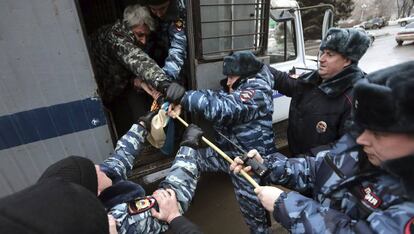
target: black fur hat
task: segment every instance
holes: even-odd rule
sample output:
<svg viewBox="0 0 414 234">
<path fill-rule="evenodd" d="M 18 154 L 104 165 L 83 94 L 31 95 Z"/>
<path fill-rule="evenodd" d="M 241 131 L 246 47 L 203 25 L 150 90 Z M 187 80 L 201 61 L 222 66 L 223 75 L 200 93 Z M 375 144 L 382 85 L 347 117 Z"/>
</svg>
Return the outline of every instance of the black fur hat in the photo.
<svg viewBox="0 0 414 234">
<path fill-rule="evenodd" d="M 257 59 L 255 55 L 250 51 L 236 51 L 238 52 L 233 52 L 228 56 L 224 57 L 223 64 L 223 75 L 229 75 L 240 76 L 241 78 L 245 78 L 256 74 L 262 69 L 263 63 Z"/>
<path fill-rule="evenodd" d="M 370 43 L 370 39 L 368 37 L 365 33 L 355 29 L 349 29 L 331 28 L 327 33 L 326 37 L 322 41 L 320 46 L 320 50 L 329 49 L 337 52 L 343 55 L 353 61 L 358 62 L 368 49 Z"/>
<path fill-rule="evenodd" d="M 364 128 L 371 130 L 384 132 L 407 133 L 414 133 L 414 61 L 411 61 L 377 71 L 367 75 L 366 79 L 362 79 L 357 82 L 354 88 L 354 120 Z"/>
</svg>

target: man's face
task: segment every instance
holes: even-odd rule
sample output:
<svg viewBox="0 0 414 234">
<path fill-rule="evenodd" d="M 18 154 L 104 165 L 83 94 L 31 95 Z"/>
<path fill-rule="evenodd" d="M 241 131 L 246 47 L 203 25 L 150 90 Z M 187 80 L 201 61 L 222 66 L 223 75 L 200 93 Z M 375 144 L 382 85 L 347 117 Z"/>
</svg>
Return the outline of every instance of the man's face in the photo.
<svg viewBox="0 0 414 234">
<path fill-rule="evenodd" d="M 234 91 L 233 90 L 232 87 L 235 82 L 240 78 L 240 76 L 236 76 L 230 75 L 228 76 L 227 77 L 227 86 L 229 87 L 229 91 L 230 93 Z"/>
<path fill-rule="evenodd" d="M 341 54 L 336 52 L 329 49 L 324 49 L 326 50 L 321 51 L 321 54 L 319 60 L 320 63 L 318 71 L 319 74 L 322 79 L 325 80 L 329 79 L 333 77 L 340 72 L 347 66 L 351 64 L 351 60 L 345 57 Z"/>
<path fill-rule="evenodd" d="M 133 29 L 131 29 L 135 37 L 142 45 L 146 45 L 146 44 L 148 40 L 149 34 L 150 36 L 150 31 L 148 26 L 144 24 L 142 25 L 136 25 L 131 28 Z"/>
<path fill-rule="evenodd" d="M 373 165 L 378 166 L 384 161 L 398 158 L 410 155 L 410 154 L 414 153 L 414 137 L 406 134 L 396 133 L 391 133 L 377 132 L 369 130 L 365 130 L 357 139 L 357 143 L 363 146 L 363 150 L 367 155 L 369 160 Z"/>
<path fill-rule="evenodd" d="M 112 186 L 112 181 L 105 173 L 101 171 L 99 165 L 95 165 L 96 172 L 97 176 L 98 184 L 98 195 L 104 190 L 109 187 Z"/>
<path fill-rule="evenodd" d="M 170 2 L 169 0 L 168 1 L 159 5 L 149 5 L 150 11 L 156 16 L 161 19 L 163 19 L 168 9 Z"/>
</svg>

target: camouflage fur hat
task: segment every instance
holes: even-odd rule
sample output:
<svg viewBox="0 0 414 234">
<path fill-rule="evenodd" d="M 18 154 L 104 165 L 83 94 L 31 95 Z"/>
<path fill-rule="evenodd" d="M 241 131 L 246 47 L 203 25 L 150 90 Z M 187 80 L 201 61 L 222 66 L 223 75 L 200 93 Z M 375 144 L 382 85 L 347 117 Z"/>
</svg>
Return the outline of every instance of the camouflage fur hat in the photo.
<svg viewBox="0 0 414 234">
<path fill-rule="evenodd" d="M 408 62 L 380 70 L 370 74 L 364 79 L 359 80 L 354 87 L 354 121 L 366 129 L 383 132 L 408 133 L 414 133 L 414 92 L 414 61 Z"/>
<path fill-rule="evenodd" d="M 257 59 L 253 53 L 249 51 L 236 51 L 238 52 L 233 52 L 228 56 L 224 57 L 223 64 L 223 74 L 227 76 L 230 75 L 240 76 L 241 78 L 245 78 L 256 74 L 262 69 L 263 63 Z"/>
<path fill-rule="evenodd" d="M 349 29 L 331 28 L 327 33 L 326 37 L 322 41 L 320 46 L 320 50 L 329 49 L 337 52 L 343 55 L 348 58 L 354 62 L 358 62 L 368 49 L 370 43 L 370 39 L 368 37 L 365 33 L 355 29 Z"/>
</svg>

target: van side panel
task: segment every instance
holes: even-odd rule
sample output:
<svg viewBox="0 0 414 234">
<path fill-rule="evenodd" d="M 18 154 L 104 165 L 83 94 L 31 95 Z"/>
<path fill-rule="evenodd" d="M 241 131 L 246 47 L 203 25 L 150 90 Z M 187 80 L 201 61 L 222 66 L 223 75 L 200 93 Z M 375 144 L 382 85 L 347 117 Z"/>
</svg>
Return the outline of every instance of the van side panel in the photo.
<svg viewBox="0 0 414 234">
<path fill-rule="evenodd" d="M 96 84 L 76 6 L 74 0 L 47 0 L 41 1 L 19 0 L 6 0 L 0 2 L 0 149 L 0 197 L 22 189 L 35 182 L 43 170 L 52 163 L 69 155 L 75 155 L 86 156 L 96 162 L 100 162 L 110 154 L 113 148 L 107 122 L 100 99 L 96 97 Z"/>
</svg>

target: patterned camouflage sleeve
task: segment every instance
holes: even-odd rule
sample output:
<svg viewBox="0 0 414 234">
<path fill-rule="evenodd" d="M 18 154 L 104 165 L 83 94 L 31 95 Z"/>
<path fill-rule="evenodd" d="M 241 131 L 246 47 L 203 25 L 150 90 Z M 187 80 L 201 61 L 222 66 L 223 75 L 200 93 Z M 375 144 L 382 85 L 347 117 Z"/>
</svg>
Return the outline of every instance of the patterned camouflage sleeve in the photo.
<svg viewBox="0 0 414 234">
<path fill-rule="evenodd" d="M 159 89 L 160 87 L 160 83 L 164 81 L 169 81 L 170 79 L 164 72 L 156 63 L 153 59 L 152 59 L 140 48 L 136 45 L 128 38 L 121 34 L 115 33 L 117 32 L 112 32 L 112 48 L 116 54 L 119 61 L 127 67 L 136 77 L 141 78 L 155 87 Z"/>
<path fill-rule="evenodd" d="M 167 58 L 165 60 L 165 64 L 163 68 L 164 72 L 175 80 L 179 79 L 179 74 L 186 58 L 187 50 L 186 52 L 187 46 L 187 38 L 185 30 L 185 19 L 181 19 L 176 22 L 170 26 L 169 31 L 170 48 L 169 49 Z M 176 25 L 180 23 L 182 25 Z"/>
<path fill-rule="evenodd" d="M 179 150 L 176 155 L 175 161 L 174 161 L 169 173 L 165 179 L 160 185 L 160 187 L 169 188 L 174 189 L 176 193 L 177 199 L 180 203 L 181 207 L 184 212 L 188 209 L 190 203 L 194 195 L 196 187 L 200 174 L 200 172 L 197 166 L 197 157 L 196 152 L 193 148 L 183 146 Z"/>
<path fill-rule="evenodd" d="M 177 199 L 180 203 L 183 213 L 187 210 L 195 192 L 197 182 L 200 174 L 196 162 L 196 152 L 194 149 L 187 147 L 181 147 L 177 154 L 174 162 L 169 173 L 164 181 L 160 185 L 160 187 L 171 188 L 175 190 L 177 197 Z M 149 211 L 134 215 L 129 215 L 126 203 L 115 206 L 109 211 L 120 225 L 119 230 L 118 228 L 119 233 L 158 233 L 166 231 L 168 227 L 167 223 L 158 220 L 152 217 L 151 212 Z"/>
<path fill-rule="evenodd" d="M 386 210 L 372 213 L 367 220 L 354 220 L 344 213 L 322 205 L 312 199 L 295 192 L 288 193 L 283 193 L 279 199 L 275 202 L 273 217 L 281 224 L 293 233 L 382 233 L 410 233 L 405 231 L 413 226 L 414 205 L 411 201 L 390 207 Z"/>
<path fill-rule="evenodd" d="M 271 171 L 269 178 L 272 183 L 282 185 L 301 192 L 306 191 L 310 189 L 314 186 L 315 180 L 315 173 L 318 166 L 323 159 L 322 154 L 319 154 L 317 158 L 312 157 L 298 158 L 289 158 L 279 153 L 277 153 L 270 156 L 274 159 L 273 163 L 269 167 Z"/>
<path fill-rule="evenodd" d="M 132 170 L 135 157 L 138 156 L 142 148 L 147 132 L 145 128 L 138 124 L 134 124 L 126 134 L 122 138 L 118 140 L 117 145 L 113 154 L 100 165 L 101 170 L 119 178 L 126 180 L 128 172 Z"/>
<path fill-rule="evenodd" d="M 182 99 L 181 103 L 185 110 L 195 113 L 203 114 L 206 119 L 215 122 L 220 125 L 233 123 L 236 122 L 247 122 L 252 120 L 261 116 L 266 116 L 269 112 L 273 110 L 271 97 L 260 90 L 252 90 L 235 91 L 230 94 L 208 90 L 188 91 Z"/>
</svg>

